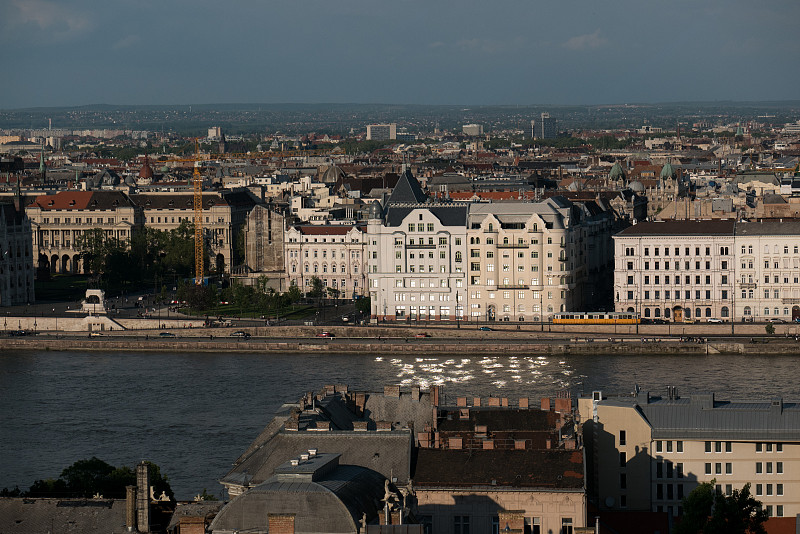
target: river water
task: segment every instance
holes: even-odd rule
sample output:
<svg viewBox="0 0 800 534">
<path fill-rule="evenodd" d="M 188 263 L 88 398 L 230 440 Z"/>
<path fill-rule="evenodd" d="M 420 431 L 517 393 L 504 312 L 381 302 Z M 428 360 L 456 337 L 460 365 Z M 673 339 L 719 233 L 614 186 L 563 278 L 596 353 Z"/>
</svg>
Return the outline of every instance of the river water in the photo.
<svg viewBox="0 0 800 534">
<path fill-rule="evenodd" d="M 154 461 L 169 478 L 177 499 L 190 499 L 205 489 L 221 496 L 221 487 L 217 482 L 270 419 L 282 402 L 294 402 L 306 391 L 320 389 L 324 384 L 343 383 L 360 390 L 381 391 L 385 384 L 439 384 L 450 401 L 457 395 L 529 397 L 535 406 L 541 396 L 553 396 L 560 390 L 570 390 L 573 396 L 598 389 L 613 393 L 630 393 L 635 385 L 660 395 L 668 385 L 677 386 L 679 395 L 695 391 L 715 391 L 718 398 L 768 398 L 774 396 L 800 400 L 800 383 L 794 380 L 798 359 L 794 356 L 562 356 L 433 356 L 329 355 L 187 354 L 116 352 L 111 354 L 43 351 L 0 354 L 0 487 L 27 489 L 37 478 L 57 478 L 63 468 L 80 459 L 96 456 L 113 465 L 134 465 L 143 459 Z"/>
</svg>

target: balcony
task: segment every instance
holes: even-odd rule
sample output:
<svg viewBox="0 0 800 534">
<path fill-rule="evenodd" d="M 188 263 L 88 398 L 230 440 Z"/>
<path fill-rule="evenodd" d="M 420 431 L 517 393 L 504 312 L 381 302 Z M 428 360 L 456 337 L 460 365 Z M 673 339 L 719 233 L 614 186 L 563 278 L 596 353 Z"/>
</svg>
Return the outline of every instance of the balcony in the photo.
<svg viewBox="0 0 800 534">
<path fill-rule="evenodd" d="M 406 245 L 407 250 L 408 249 L 435 249 L 437 245 L 431 244 L 416 244 L 412 245 Z"/>
<path fill-rule="evenodd" d="M 502 249 L 519 249 L 528 248 L 529 246 L 528 244 L 522 243 L 509 243 L 507 244 L 497 244 L 497 248 Z"/>
<path fill-rule="evenodd" d="M 524 284 L 512 284 L 506 285 L 501 284 L 497 285 L 497 290 L 524 290 L 529 288 L 529 286 Z"/>
<path fill-rule="evenodd" d="M 753 289 L 757 288 L 757 284 L 754 282 L 750 282 L 744 283 L 746 282 L 740 282 L 739 284 L 741 289 Z"/>
</svg>

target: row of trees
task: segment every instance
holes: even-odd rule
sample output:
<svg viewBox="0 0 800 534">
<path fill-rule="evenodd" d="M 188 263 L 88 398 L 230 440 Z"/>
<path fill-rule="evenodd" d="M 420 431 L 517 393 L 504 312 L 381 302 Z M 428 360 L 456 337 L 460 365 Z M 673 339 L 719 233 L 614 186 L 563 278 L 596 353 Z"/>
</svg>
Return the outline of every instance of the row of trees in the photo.
<svg viewBox="0 0 800 534">
<path fill-rule="evenodd" d="M 164 231 L 146 227 L 133 234 L 129 242 L 106 235 L 102 229 L 96 228 L 86 232 L 77 239 L 75 244 L 81 255 L 85 272 L 103 286 L 112 280 L 122 285 L 132 285 L 159 277 L 174 276 L 182 278 L 191 277 L 194 271 L 194 225 L 184 220 L 177 229 Z M 205 266 L 209 265 L 208 246 L 206 246 Z"/>
<path fill-rule="evenodd" d="M 0 491 L 0 497 L 37 497 L 60 498 L 91 498 L 97 493 L 106 498 L 122 499 L 126 497 L 126 486 L 136 485 L 136 474 L 135 469 L 127 466 L 115 467 L 96 457 L 78 461 L 63 470 L 58 478 L 52 479 L 36 480 L 26 492 L 17 488 L 10 490 L 6 488 Z M 154 489 L 154 495 L 166 494 L 173 501 L 174 496 L 167 477 L 161 474 L 160 469 L 155 463 L 147 462 L 149 466 L 150 484 Z"/>
</svg>

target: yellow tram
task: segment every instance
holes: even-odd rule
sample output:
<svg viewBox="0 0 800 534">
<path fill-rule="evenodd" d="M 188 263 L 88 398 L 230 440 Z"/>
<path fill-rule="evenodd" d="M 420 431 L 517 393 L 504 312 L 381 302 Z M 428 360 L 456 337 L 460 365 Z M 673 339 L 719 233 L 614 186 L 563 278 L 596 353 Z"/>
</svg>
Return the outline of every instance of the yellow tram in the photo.
<svg viewBox="0 0 800 534">
<path fill-rule="evenodd" d="M 555 314 L 552 320 L 553 324 L 637 324 L 641 322 L 638 313 L 626 312 L 563 312 Z"/>
</svg>

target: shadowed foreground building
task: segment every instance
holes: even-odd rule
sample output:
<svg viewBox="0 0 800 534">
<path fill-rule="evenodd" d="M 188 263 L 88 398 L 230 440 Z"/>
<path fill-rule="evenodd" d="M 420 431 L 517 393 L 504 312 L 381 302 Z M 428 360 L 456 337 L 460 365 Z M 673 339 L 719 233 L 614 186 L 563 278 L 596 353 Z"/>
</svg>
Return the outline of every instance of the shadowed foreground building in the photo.
<svg viewBox="0 0 800 534">
<path fill-rule="evenodd" d="M 520 532 L 570 534 L 587 523 L 582 450 L 573 431 L 571 399 L 543 400 L 541 407 L 530 408 L 528 400 L 491 397 L 487 400 L 459 398 L 449 406 L 438 385 L 425 392 L 416 386 L 404 391 L 398 386 L 386 386 L 383 393 L 352 392 L 345 386 L 327 386 L 320 394 L 307 393 L 297 404 L 285 405 L 221 481 L 232 498 L 211 524 L 211 531 L 222 534 L 234 532 L 391 532 L 415 532 L 410 525 L 419 525 L 417 532 L 455 534 L 471 532 L 498 532 L 506 525 L 520 525 Z"/>
</svg>

